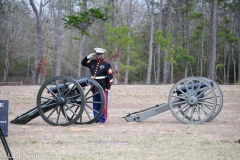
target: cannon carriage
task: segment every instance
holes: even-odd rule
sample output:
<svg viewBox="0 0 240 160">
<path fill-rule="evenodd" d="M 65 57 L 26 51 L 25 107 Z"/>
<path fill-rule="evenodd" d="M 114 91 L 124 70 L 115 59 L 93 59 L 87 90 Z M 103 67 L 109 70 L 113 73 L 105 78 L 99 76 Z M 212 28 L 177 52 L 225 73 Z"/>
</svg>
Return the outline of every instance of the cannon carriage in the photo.
<svg viewBox="0 0 240 160">
<path fill-rule="evenodd" d="M 102 114 L 104 109 L 105 102 L 103 89 L 101 87 L 96 81 L 91 78 L 79 78 L 75 79 L 65 76 L 55 76 L 45 81 L 40 88 L 37 95 L 37 106 L 12 120 L 11 123 L 18 124 L 25 124 L 37 117 L 40 116 L 49 124 L 55 126 L 65 126 L 73 124 L 88 124 L 95 123 Z M 208 122 L 215 118 L 221 111 L 223 103 L 223 96 L 220 87 L 213 81 L 209 79 L 201 77 L 188 77 L 177 82 L 172 88 L 169 94 L 168 103 L 159 104 L 155 106 L 140 110 L 129 114 L 123 117 L 127 122 L 138 122 L 164 112 L 170 110 L 175 118 L 181 122 L 187 124 L 199 124 L 204 122 Z M 100 102 L 93 102 L 92 97 L 96 94 L 100 94 L 102 101 Z M 99 111 L 94 110 L 93 103 L 100 103 L 101 107 Z M 94 117 L 93 111 L 96 113 Z"/>
<path fill-rule="evenodd" d="M 81 78 L 73 79 L 69 77 L 65 76 L 55 76 L 45 81 L 40 88 L 38 92 L 36 102 L 37 106 L 12 120 L 11 123 L 16 124 L 25 124 L 39 116 L 40 116 L 49 124 L 55 126 L 65 126 L 73 124 L 90 124 L 95 122 L 100 117 L 103 112 L 104 106 L 104 93 L 101 86 L 94 80 L 90 78 Z M 100 94 L 102 101 L 100 102 L 94 102 L 91 97 L 95 94 Z M 99 111 L 94 110 L 92 103 L 100 103 L 101 107 Z M 97 113 L 94 117 L 93 112 Z"/>
<path fill-rule="evenodd" d="M 175 118 L 181 122 L 187 124 L 199 124 L 204 122 L 208 122 L 215 118 L 220 112 L 222 108 L 223 102 L 223 97 L 222 92 L 219 86 L 213 81 L 209 79 L 201 77 L 188 77 L 181 80 L 176 83 L 172 88 L 169 94 L 168 99 L 168 103 L 159 104 L 155 106 L 147 108 L 131 113 L 124 117 L 127 122 L 139 122 L 156 115 L 164 112 L 170 110 Z"/>
</svg>

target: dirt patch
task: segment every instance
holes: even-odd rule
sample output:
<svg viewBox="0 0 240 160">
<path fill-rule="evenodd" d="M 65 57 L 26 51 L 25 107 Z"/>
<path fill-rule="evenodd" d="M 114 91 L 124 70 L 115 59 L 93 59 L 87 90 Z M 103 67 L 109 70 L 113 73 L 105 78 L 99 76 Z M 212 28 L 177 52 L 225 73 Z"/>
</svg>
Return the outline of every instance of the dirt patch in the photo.
<svg viewBox="0 0 240 160">
<path fill-rule="evenodd" d="M 240 138 L 240 110 L 239 106 L 240 102 L 240 86 L 236 85 L 220 85 L 224 98 L 223 108 L 219 115 L 212 121 L 197 125 L 187 125 L 180 122 L 172 115 L 170 110 L 140 122 L 127 122 L 121 117 L 125 116 L 129 113 L 163 103 L 167 103 L 168 99 L 168 95 L 173 85 L 114 85 L 109 94 L 109 101 L 108 120 L 106 124 L 74 125 L 64 127 L 58 126 L 51 126 L 44 121 L 41 117 L 35 119 L 24 125 L 9 124 L 9 134 L 7 140 L 11 151 L 15 159 L 97 159 L 131 159 L 189 159 L 190 155 L 194 159 L 238 159 L 240 156 L 240 145 L 238 141 Z M 36 106 L 36 98 L 38 90 L 41 86 L 0 86 L 0 100 L 9 100 L 9 121 L 13 119 Z M 0 151 L 0 159 L 4 159 L 5 153 L 3 147 Z"/>
</svg>

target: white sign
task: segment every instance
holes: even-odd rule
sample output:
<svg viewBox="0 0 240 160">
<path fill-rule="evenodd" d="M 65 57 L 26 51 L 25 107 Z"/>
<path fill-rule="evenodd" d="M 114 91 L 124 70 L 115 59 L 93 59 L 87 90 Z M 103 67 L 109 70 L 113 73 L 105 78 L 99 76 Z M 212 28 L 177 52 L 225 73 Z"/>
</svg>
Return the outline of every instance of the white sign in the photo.
<svg viewBox="0 0 240 160">
<path fill-rule="evenodd" d="M 4 103 L 0 103 L 0 107 L 4 107 L 4 105 L 5 101 Z"/>
<path fill-rule="evenodd" d="M 3 132 L 4 136 L 7 136 L 8 134 L 8 100 L 0 100 L 0 125 Z"/>
</svg>

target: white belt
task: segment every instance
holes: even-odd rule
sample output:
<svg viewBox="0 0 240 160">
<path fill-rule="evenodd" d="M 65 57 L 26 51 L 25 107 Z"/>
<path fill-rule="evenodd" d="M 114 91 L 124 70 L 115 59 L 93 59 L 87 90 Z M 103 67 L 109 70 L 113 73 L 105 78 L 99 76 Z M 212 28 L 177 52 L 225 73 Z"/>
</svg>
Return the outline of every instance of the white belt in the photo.
<svg viewBox="0 0 240 160">
<path fill-rule="evenodd" d="M 96 79 L 104 79 L 108 76 L 96 76 L 98 77 L 91 76 L 91 78 Z"/>
</svg>

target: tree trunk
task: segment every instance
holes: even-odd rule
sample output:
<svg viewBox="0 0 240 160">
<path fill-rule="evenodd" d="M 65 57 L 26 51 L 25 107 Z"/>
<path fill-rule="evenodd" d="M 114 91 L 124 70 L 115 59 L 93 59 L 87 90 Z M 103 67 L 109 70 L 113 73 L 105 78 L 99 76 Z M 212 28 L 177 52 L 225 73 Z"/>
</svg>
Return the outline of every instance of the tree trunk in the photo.
<svg viewBox="0 0 240 160">
<path fill-rule="evenodd" d="M 105 32 L 105 27 L 104 23 L 106 22 L 102 21 L 100 23 L 100 30 L 101 30 L 99 34 L 100 39 L 98 43 L 98 46 L 102 48 L 105 40 L 105 34 L 104 36 Z M 109 9 L 107 8 L 105 8 L 105 14 L 107 18 L 108 16 Z M 110 0 L 109 0 L 107 4 L 109 7 L 111 4 Z"/>
<path fill-rule="evenodd" d="M 229 55 L 228 59 L 227 72 L 227 79 L 226 80 L 227 84 L 229 84 L 229 80 L 230 70 L 230 61 L 231 57 Z"/>
<path fill-rule="evenodd" d="M 82 67 L 81 62 L 83 58 L 83 43 L 84 41 L 83 36 L 79 35 L 81 36 L 81 40 L 79 42 L 79 54 L 78 58 L 79 56 L 78 63 L 78 69 L 77 76 L 80 77 L 81 77 L 81 69 Z"/>
<path fill-rule="evenodd" d="M 117 56 L 119 55 L 118 52 L 119 52 L 117 47 L 116 46 L 112 46 L 114 45 L 110 42 L 110 46 L 113 48 L 115 48 L 113 54 L 113 55 L 117 55 L 116 56 L 112 61 L 113 66 L 112 64 L 113 74 L 113 80 L 114 78 L 113 84 L 117 84 L 119 83 L 118 81 L 119 77 L 118 79 L 118 73 L 120 69 L 118 67 L 119 65 L 118 64 L 119 60 L 117 59 L 121 58 Z M 115 16 L 116 9 L 115 4 L 115 0 L 109 0 L 110 5 L 112 8 L 111 12 L 111 16 L 109 17 L 111 17 L 110 22 L 111 20 L 110 24 L 111 22 L 111 27 L 116 27 L 116 26 L 115 22 L 117 18 Z"/>
<path fill-rule="evenodd" d="M 8 75 L 9 69 L 9 56 L 10 48 L 9 48 L 12 41 L 12 24 L 13 10 L 13 6 L 11 3 L 9 9 L 10 9 L 9 13 L 10 11 L 10 17 L 8 21 L 7 28 L 7 37 L 5 43 L 5 53 L 4 66 L 3 81 L 3 82 L 7 82 Z"/>
<path fill-rule="evenodd" d="M 238 80 L 236 81 L 240 82 L 240 25 L 238 25 Z M 240 24 L 240 2 L 238 5 L 238 24 Z"/>
<path fill-rule="evenodd" d="M 152 0 L 150 5 L 152 6 L 149 6 L 147 0 L 146 2 L 148 7 L 148 11 L 150 11 L 150 36 L 149 49 L 148 64 L 147 75 L 146 84 L 150 84 L 151 76 L 152 61 L 153 49 L 153 40 L 154 24 L 154 1 Z"/>
<path fill-rule="evenodd" d="M 203 75 L 203 66 L 204 52 L 204 47 L 205 33 L 205 24 L 206 10 L 206 4 L 203 0 L 202 2 L 202 6 L 203 16 L 203 27 L 202 34 L 201 45 L 201 49 L 200 64 L 200 77 L 204 76 Z"/>
<path fill-rule="evenodd" d="M 125 73 L 124 84 L 128 84 L 128 80 L 129 70 L 128 68 L 130 64 L 130 53 L 131 47 L 129 43 L 128 45 L 127 52 L 126 67 Z M 130 0 L 129 3 L 129 11 L 127 20 L 127 24 L 129 28 L 131 27 L 132 23 L 132 0 Z M 128 38 L 131 38 L 131 35 L 129 31 L 128 34 Z"/>
<path fill-rule="evenodd" d="M 115 27 L 115 6 L 114 1 L 116 0 L 110 0 L 111 2 L 110 1 L 112 9 L 111 16 L 111 27 Z"/>
<path fill-rule="evenodd" d="M 118 51 L 119 53 L 118 48 L 115 48 L 115 50 L 113 54 L 116 55 L 116 56 L 113 61 L 112 64 L 113 62 L 113 66 L 112 67 L 114 71 L 113 74 L 113 80 L 114 78 L 113 84 L 118 84 L 119 83 L 118 80 L 119 80 L 118 75 L 119 70 L 118 67 L 118 57 L 119 59 L 118 54 L 119 56 Z"/>
<path fill-rule="evenodd" d="M 236 74 L 235 61 L 233 56 L 234 52 L 234 48 L 232 46 L 231 48 L 231 52 L 232 50 L 231 56 L 233 63 L 233 73 L 234 71 L 233 76 L 233 80 L 234 80 L 233 84 L 236 84 Z"/>
<path fill-rule="evenodd" d="M 89 40 L 88 36 L 84 35 L 84 41 L 85 47 L 84 45 L 85 51 L 85 55 L 86 57 L 89 53 Z M 88 10 L 87 1 L 89 0 L 83 0 L 83 5 L 84 3 L 83 10 L 83 11 L 87 11 Z M 85 76 L 88 77 L 90 76 L 90 74 L 89 70 L 85 68 Z M 88 32 L 88 27 L 86 27 L 86 32 Z"/>
<path fill-rule="evenodd" d="M 203 73 L 203 62 L 204 48 L 204 30 L 203 28 L 202 34 L 201 45 L 201 49 L 200 62 L 200 77 L 202 77 Z"/>
<path fill-rule="evenodd" d="M 226 84 L 227 80 L 226 82 L 226 66 L 227 68 L 226 63 L 227 57 L 226 59 L 227 55 L 227 43 L 225 38 L 224 41 L 224 50 L 223 48 L 224 52 L 224 74 L 223 72 L 224 76 L 223 84 Z"/>
<path fill-rule="evenodd" d="M 161 47 L 159 43 L 157 46 L 157 68 L 156 77 L 155 84 L 160 84 L 160 75 L 161 59 Z M 158 30 L 162 30 L 162 14 L 163 0 L 160 0 L 159 12 L 159 16 L 158 20 L 159 18 Z"/>
<path fill-rule="evenodd" d="M 182 0 L 178 0 L 180 1 L 177 1 L 177 6 L 178 6 L 176 10 L 176 18 L 175 22 L 173 35 L 172 38 L 173 40 L 171 42 L 171 47 L 174 47 L 177 37 L 177 32 L 179 28 L 178 25 L 179 25 L 181 9 L 180 9 L 182 6 L 183 1 Z M 174 68 L 173 68 L 174 66 L 172 62 L 171 63 L 171 73 L 170 82 L 172 85 L 174 81 L 173 74 Z"/>
<path fill-rule="evenodd" d="M 130 52 L 131 46 L 128 44 L 127 52 L 126 65 L 125 73 L 124 84 L 128 84 L 129 69 L 128 69 L 130 62 Z M 130 39 L 130 32 L 128 32 L 128 36 Z"/>
<path fill-rule="evenodd" d="M 118 47 L 117 49 L 117 56 L 118 54 L 117 58 L 118 56 L 117 61 L 117 69 L 118 67 L 117 74 L 117 81 L 119 85 L 120 79 L 120 75 L 121 77 L 120 70 L 120 63 L 121 55 L 121 51 Z"/>
<path fill-rule="evenodd" d="M 101 24 L 100 27 L 99 39 L 97 47 L 99 47 L 103 48 L 104 40 L 104 35 L 105 31 L 104 22 L 102 21 L 99 23 Z"/>
<path fill-rule="evenodd" d="M 30 63 L 31 59 L 29 55 L 27 58 L 27 81 L 29 81 L 29 75 L 30 67 Z"/>
<path fill-rule="evenodd" d="M 7 82 L 9 67 L 9 44 L 11 40 L 11 20 L 9 20 L 8 25 L 8 26 L 7 30 L 9 31 L 9 35 L 7 36 L 5 49 L 5 56 L 4 69 L 3 82 Z"/>
<path fill-rule="evenodd" d="M 55 47 L 56 55 L 56 76 L 62 75 L 61 74 L 61 65 L 62 53 L 62 49 L 61 45 L 62 41 L 62 18 L 61 14 L 62 8 L 62 0 L 58 0 L 57 3 L 57 14 L 55 20 L 56 21 L 55 24 L 55 42 L 56 46 L 55 44 L 56 49 Z"/>
<path fill-rule="evenodd" d="M 5 47 L 5 58 L 4 69 L 3 82 L 7 82 L 8 73 L 9 69 L 9 37 L 7 37 Z"/>
<path fill-rule="evenodd" d="M 86 57 L 89 53 L 89 40 L 88 36 L 84 35 L 84 42 L 85 46 L 84 47 L 85 51 L 85 55 Z M 85 76 L 88 77 L 90 76 L 90 74 L 89 70 L 85 67 Z"/>
<path fill-rule="evenodd" d="M 165 61 L 165 57 L 168 55 L 168 51 L 167 51 L 163 53 L 163 69 L 162 67 L 163 71 L 163 84 L 167 84 L 169 72 L 169 67 L 170 67 L 169 63 Z M 168 3 L 167 16 L 168 14 L 167 18 L 167 22 L 166 29 L 167 27 L 166 36 L 168 33 L 169 35 L 171 31 L 170 28 L 170 24 L 172 12 L 171 13 L 172 7 L 172 0 L 168 0 Z"/>
<path fill-rule="evenodd" d="M 185 20 L 186 28 L 185 26 L 186 32 L 185 30 L 186 34 L 186 47 L 185 45 L 186 49 L 186 55 L 190 54 L 189 53 L 189 23 L 187 19 L 188 17 L 188 12 L 189 4 L 189 0 L 187 0 L 186 3 L 186 9 L 187 7 L 186 12 L 186 18 L 185 16 L 186 22 Z M 189 61 L 187 58 L 185 66 L 185 70 L 184 77 L 186 78 L 188 75 Z"/>
<path fill-rule="evenodd" d="M 216 66 L 215 68 L 216 62 L 216 28 L 217 22 L 216 24 L 217 18 L 217 0 L 213 0 L 212 7 L 212 18 L 211 33 L 212 31 L 211 36 L 211 42 L 212 40 L 211 49 L 211 54 L 209 55 L 208 64 L 209 68 L 208 66 L 208 78 L 213 79 L 211 80 L 215 80 L 215 70 Z"/>
<path fill-rule="evenodd" d="M 199 65 L 200 69 L 200 77 L 202 77 L 203 73 L 203 62 L 204 48 L 204 39 L 205 35 L 204 37 L 205 31 L 205 11 L 206 7 L 205 9 L 206 6 L 203 0 L 202 4 L 202 8 L 203 18 L 203 27 L 202 31 L 201 44 L 201 53 L 199 59 L 200 67 Z"/>
<path fill-rule="evenodd" d="M 42 18 L 41 20 L 42 13 L 42 9 L 43 5 L 41 1 L 40 4 L 39 9 L 38 11 L 33 0 L 29 0 L 30 2 L 30 4 L 35 14 L 37 22 L 37 55 L 35 60 L 35 64 L 32 77 L 32 84 L 34 85 L 38 83 L 39 75 L 40 75 L 41 61 L 43 57 L 43 53 L 42 40 Z"/>
<path fill-rule="evenodd" d="M 75 31 L 74 33 L 75 29 L 71 27 L 70 26 L 69 33 L 69 45 L 67 47 L 68 56 L 71 57 L 75 57 L 76 52 L 77 48 L 76 49 L 73 47 L 74 43 L 75 39 L 74 41 Z M 72 77 L 76 75 L 73 74 L 74 70 L 72 66 L 77 66 L 77 77 L 79 72 L 79 69 L 78 71 L 79 65 L 79 63 L 75 64 L 72 63 L 72 58 L 67 58 L 66 62 L 67 61 L 71 66 L 71 70 L 70 72 L 71 72 L 69 76 Z M 67 3 L 67 7 L 70 15 L 73 14 L 74 14 L 74 0 L 69 0 Z M 62 33 L 62 42 L 64 42 L 64 37 Z M 63 54 L 64 50 L 62 47 L 61 46 L 62 52 Z M 65 0 L 64 2 L 66 3 Z M 64 4 L 63 5 L 65 8 Z M 81 63 L 80 66 L 81 68 Z"/>
</svg>

